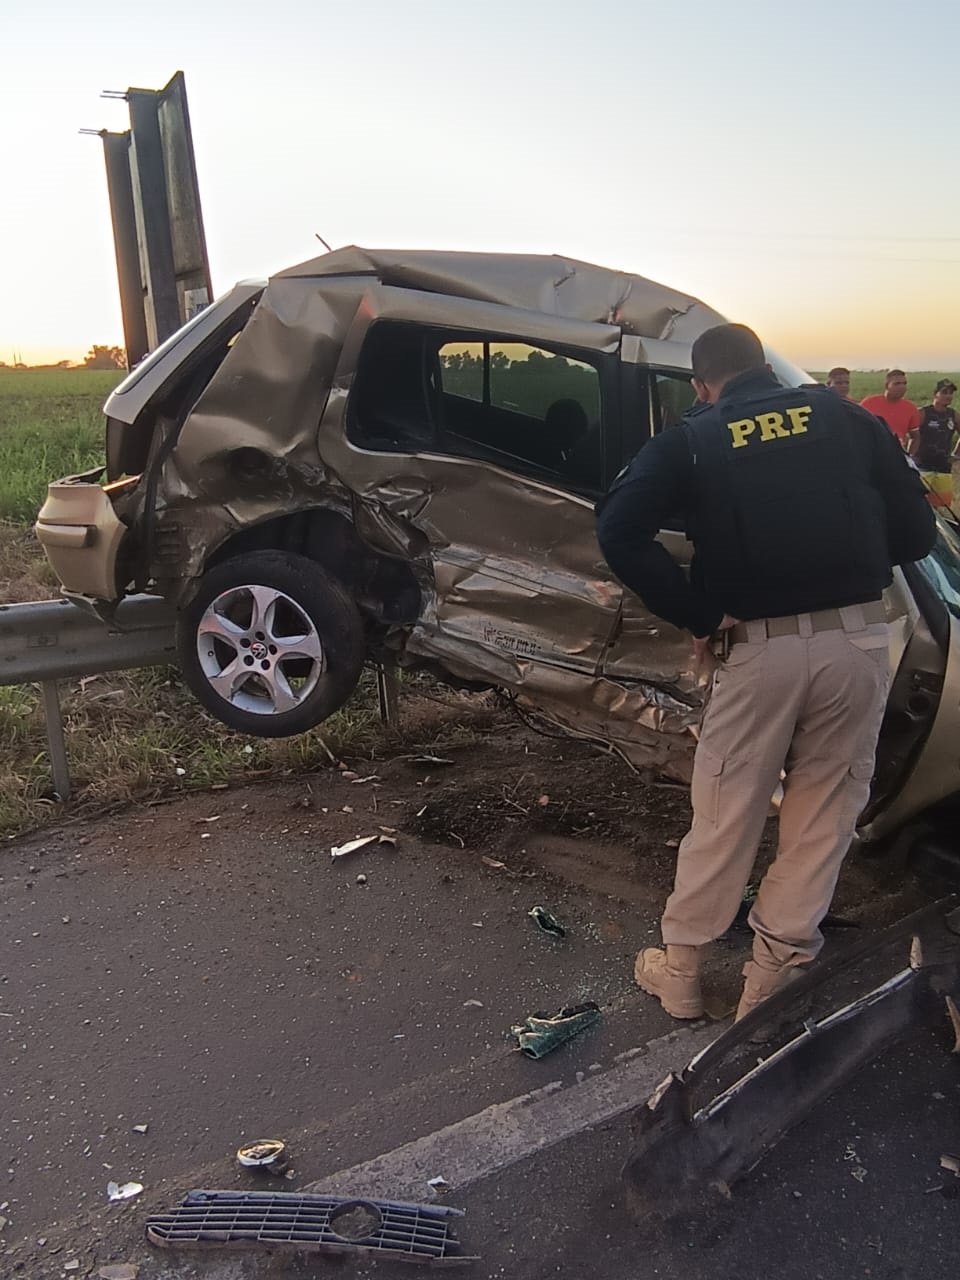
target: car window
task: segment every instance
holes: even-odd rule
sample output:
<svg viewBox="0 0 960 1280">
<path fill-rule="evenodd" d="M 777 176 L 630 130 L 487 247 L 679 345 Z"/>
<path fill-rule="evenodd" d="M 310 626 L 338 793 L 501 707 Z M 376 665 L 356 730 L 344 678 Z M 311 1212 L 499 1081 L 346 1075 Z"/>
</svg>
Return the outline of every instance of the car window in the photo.
<svg viewBox="0 0 960 1280">
<path fill-rule="evenodd" d="M 688 372 L 655 369 L 649 366 L 628 364 L 624 367 L 627 389 L 625 394 L 621 444 L 621 466 L 626 466 L 654 434 L 679 424 L 685 412 L 695 403 L 696 397 Z"/>
<path fill-rule="evenodd" d="M 696 395 L 688 373 L 663 372 L 654 371 L 654 431 L 664 430 L 679 424 L 684 414 L 696 402 Z"/>
<path fill-rule="evenodd" d="M 601 466 L 601 407 L 599 370 L 590 363 L 521 342 L 492 340 L 444 343 L 438 350 L 443 425 L 449 443 L 456 449 L 458 441 L 472 453 L 471 445 L 493 461 L 500 461 L 486 451 L 502 454 L 508 464 L 528 464 L 547 479 L 558 477 L 590 491 L 599 487 Z M 465 400 L 476 402 L 476 407 L 461 403 Z"/>
<path fill-rule="evenodd" d="M 784 387 L 797 387 L 810 384 L 816 381 L 811 375 L 777 353 L 773 348 L 766 346 L 765 351 L 766 357 L 771 370 Z"/>
<path fill-rule="evenodd" d="M 649 378 L 651 405 L 652 430 L 655 434 L 679 426 L 684 414 L 696 402 L 696 395 L 688 372 L 649 369 Z M 664 521 L 663 529 L 682 532 L 686 524 L 683 512 L 675 512 Z"/>
<path fill-rule="evenodd" d="M 960 540 L 950 523 L 942 517 L 937 517 L 937 540 L 931 552 L 925 559 L 918 562 L 918 566 L 952 615 L 960 619 Z"/>
<path fill-rule="evenodd" d="M 549 420 L 551 408 L 562 398 L 577 403 L 588 423 L 598 422 L 600 415 L 600 387 L 598 370 L 588 363 L 521 343 L 511 344 L 488 344 L 490 365 L 490 403 L 493 407 L 514 410 L 545 421 Z"/>
<path fill-rule="evenodd" d="M 481 403 L 485 401 L 484 381 L 485 377 L 486 343 L 446 343 L 440 348 L 439 355 L 441 383 L 444 392 Z"/>
<path fill-rule="evenodd" d="M 396 452 L 423 450 L 484 461 L 587 495 L 599 494 L 603 476 L 602 383 L 599 365 L 570 351 L 552 350 L 498 335 L 482 336 L 445 333 L 406 323 L 384 321 L 373 324 L 361 353 L 347 423 L 348 437 L 360 446 Z"/>
</svg>

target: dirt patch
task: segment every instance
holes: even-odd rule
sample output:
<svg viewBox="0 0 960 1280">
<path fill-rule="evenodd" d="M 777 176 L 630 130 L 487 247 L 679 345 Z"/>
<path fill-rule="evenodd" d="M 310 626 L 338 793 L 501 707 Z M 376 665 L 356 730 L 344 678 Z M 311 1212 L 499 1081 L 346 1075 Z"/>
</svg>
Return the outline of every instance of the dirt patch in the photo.
<svg viewBox="0 0 960 1280">
<path fill-rule="evenodd" d="M 635 855 L 624 845 L 537 834 L 526 841 L 520 853 L 524 868 L 536 867 L 538 871 L 563 881 L 644 909 L 659 911 L 672 881 L 673 868 L 671 859 L 647 860 L 641 865 Z"/>
<path fill-rule="evenodd" d="M 411 829 L 424 838 L 462 849 L 468 843 L 488 847 L 505 843 L 513 846 L 535 834 L 619 843 L 637 853 L 654 850 L 684 833 L 689 820 L 687 788 L 669 783 L 649 782 L 634 773 L 619 758 L 577 742 L 564 742 L 560 754 L 554 741 L 517 729 L 492 752 L 476 753 L 473 758 L 441 771 L 423 765 L 425 804 L 411 819 Z"/>
<path fill-rule="evenodd" d="M 56 598 L 59 593 L 59 585 L 32 531 L 0 522 L 0 605 Z"/>
</svg>

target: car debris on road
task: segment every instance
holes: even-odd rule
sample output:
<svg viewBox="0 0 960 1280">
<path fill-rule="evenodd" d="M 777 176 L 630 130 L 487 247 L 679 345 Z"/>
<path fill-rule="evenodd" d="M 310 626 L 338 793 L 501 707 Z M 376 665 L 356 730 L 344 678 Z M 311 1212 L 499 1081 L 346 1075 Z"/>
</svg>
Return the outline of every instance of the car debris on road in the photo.
<svg viewBox="0 0 960 1280">
<path fill-rule="evenodd" d="M 143 1184 L 133 1181 L 128 1182 L 121 1185 L 113 1181 L 109 1181 L 107 1187 L 107 1196 L 112 1201 L 120 1201 L 132 1198 L 142 1193 L 144 1189 Z"/>
<path fill-rule="evenodd" d="M 450 1231 L 450 1219 L 464 1216 L 463 1211 L 448 1206 L 325 1196 L 293 1192 L 241 1192 L 221 1190 L 195 1190 L 188 1193 L 179 1206 L 165 1214 L 149 1217 L 146 1226 L 147 1239 L 161 1248 L 235 1249 L 240 1247 L 334 1254 L 356 1252 L 411 1262 L 462 1264 L 479 1259 L 463 1252 L 461 1244 Z"/>
<path fill-rule="evenodd" d="M 944 1002 L 960 998 L 960 909 L 956 895 L 919 909 L 876 935 L 861 940 L 817 966 L 736 1023 L 679 1072 L 668 1075 L 636 1114 L 633 1150 L 621 1172 L 630 1209 L 636 1218 L 667 1217 L 696 1203 L 712 1190 L 725 1194 L 795 1125 L 871 1060 L 910 1031 L 942 1019 Z M 908 966 L 829 1015 L 815 1020 L 799 1012 L 830 980 L 864 960 L 909 943 Z M 744 1048 L 764 1025 L 778 1027 L 780 1046 L 766 1053 L 758 1066 L 753 1058 L 743 1076 L 716 1092 L 721 1067 Z M 853 1145 L 848 1143 L 844 1158 L 852 1164 L 851 1176 L 861 1183 L 868 1175 Z M 785 1037 L 779 1032 L 792 1024 L 795 1029 Z"/>
<path fill-rule="evenodd" d="M 536 1059 L 541 1058 L 597 1022 L 601 1016 L 599 1007 L 594 1001 L 587 1001 L 577 1005 L 563 1007 L 555 1015 L 539 1014 L 530 1015 L 522 1024 L 511 1027 L 511 1033 L 517 1040 L 517 1047 L 525 1056 Z"/>
<path fill-rule="evenodd" d="M 335 859 L 343 857 L 364 847 L 380 839 L 377 835 L 368 835 L 370 836 L 359 837 L 340 846 L 333 846 L 330 850 L 331 857 Z"/>
<path fill-rule="evenodd" d="M 541 931 L 559 939 L 566 936 L 567 930 L 552 913 L 541 906 L 537 905 L 530 909 L 527 914 L 531 918 Z"/>
<path fill-rule="evenodd" d="M 283 1173 L 287 1166 L 286 1144 L 280 1139 L 259 1139 L 239 1147 L 236 1153 L 237 1163 L 243 1167 L 269 1173 Z"/>
</svg>

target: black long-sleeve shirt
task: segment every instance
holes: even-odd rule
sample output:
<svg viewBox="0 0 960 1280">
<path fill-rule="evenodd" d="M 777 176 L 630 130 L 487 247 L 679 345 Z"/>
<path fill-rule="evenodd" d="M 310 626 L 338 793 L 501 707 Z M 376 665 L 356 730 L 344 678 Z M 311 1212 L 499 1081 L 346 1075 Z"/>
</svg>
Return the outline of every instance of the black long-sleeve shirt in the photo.
<svg viewBox="0 0 960 1280">
<path fill-rule="evenodd" d="M 681 429 L 670 429 L 653 438 L 642 448 L 599 505 L 597 532 L 600 545 L 608 564 L 621 582 L 643 599 L 646 606 L 659 617 L 698 636 L 710 635 L 720 623 L 723 611 L 711 604 L 702 588 L 692 582 L 656 537 L 671 517 L 685 514 L 694 483 L 694 463 L 686 437 Z"/>
<path fill-rule="evenodd" d="M 639 452 L 598 505 L 598 539 L 605 558 L 617 577 L 660 617 L 701 637 L 712 633 L 731 606 L 710 592 L 710 585 L 696 572 L 696 554 L 690 579 L 656 539 L 660 530 L 680 517 L 684 527 L 696 526 L 697 485 L 695 464 L 688 432 L 674 427 L 653 438 Z M 856 456 L 862 460 L 864 477 L 879 498 L 885 517 L 888 566 L 924 558 L 935 540 L 935 522 L 918 477 L 887 427 L 856 405 L 822 401 L 821 409 L 839 408 L 848 419 L 837 426 L 854 432 Z M 772 404 L 785 392 L 768 372 L 757 370 L 734 379 L 723 391 L 735 407 L 738 396 L 768 393 Z M 805 603 L 796 609 L 833 607 L 837 603 L 830 591 L 830 564 L 823 564 L 824 598 L 820 604 Z M 818 520 L 818 511 L 809 510 L 809 521 Z M 782 466 L 790 466 L 790 455 L 784 453 Z M 748 616 L 765 616 L 762 607 Z M 727 416 L 741 416 L 733 406 Z M 856 597 L 839 602 L 856 603 Z"/>
</svg>

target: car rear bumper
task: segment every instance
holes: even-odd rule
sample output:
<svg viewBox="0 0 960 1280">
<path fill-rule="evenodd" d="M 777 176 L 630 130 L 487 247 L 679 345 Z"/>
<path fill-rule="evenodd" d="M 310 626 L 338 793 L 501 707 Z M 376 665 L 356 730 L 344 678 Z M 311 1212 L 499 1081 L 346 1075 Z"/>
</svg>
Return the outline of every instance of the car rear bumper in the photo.
<svg viewBox="0 0 960 1280">
<path fill-rule="evenodd" d="M 37 537 L 66 594 L 107 602 L 117 601 L 123 595 L 123 585 L 118 578 L 118 555 L 129 530 L 115 512 L 112 499 L 114 494 L 136 483 L 136 477 L 103 487 L 97 480 L 98 472 L 61 479 L 49 485 L 47 499 L 40 511 L 35 527 Z"/>
</svg>

